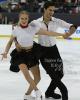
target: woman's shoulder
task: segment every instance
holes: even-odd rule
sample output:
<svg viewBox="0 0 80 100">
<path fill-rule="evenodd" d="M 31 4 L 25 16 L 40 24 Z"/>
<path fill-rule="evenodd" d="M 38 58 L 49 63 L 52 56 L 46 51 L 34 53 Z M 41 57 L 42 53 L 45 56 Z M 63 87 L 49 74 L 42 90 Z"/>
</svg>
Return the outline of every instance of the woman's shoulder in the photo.
<svg viewBox="0 0 80 100">
<path fill-rule="evenodd" d="M 35 20 L 34 20 L 28 24 L 31 26 L 34 27 L 40 27 L 41 23 L 39 21 Z"/>
<path fill-rule="evenodd" d="M 19 30 L 20 27 L 17 25 L 15 27 L 14 25 L 13 31 L 15 31 Z"/>
</svg>

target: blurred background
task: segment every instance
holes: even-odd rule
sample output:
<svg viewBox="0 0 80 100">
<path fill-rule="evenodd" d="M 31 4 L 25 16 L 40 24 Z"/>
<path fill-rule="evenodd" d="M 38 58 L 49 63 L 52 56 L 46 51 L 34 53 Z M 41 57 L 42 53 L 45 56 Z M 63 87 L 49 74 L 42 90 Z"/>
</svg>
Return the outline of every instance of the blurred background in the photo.
<svg viewBox="0 0 80 100">
<path fill-rule="evenodd" d="M 16 24 L 18 20 L 18 13 L 22 10 L 27 10 L 30 14 L 30 21 L 37 18 L 41 16 L 41 9 L 43 6 L 45 2 L 46 1 L 52 1 L 56 3 L 56 9 L 55 14 L 54 16 L 62 19 L 70 23 L 70 22 L 77 25 L 80 25 L 80 20 L 79 22 L 80 14 L 80 0 L 4 0 L 0 0 L 0 24 Z"/>
</svg>

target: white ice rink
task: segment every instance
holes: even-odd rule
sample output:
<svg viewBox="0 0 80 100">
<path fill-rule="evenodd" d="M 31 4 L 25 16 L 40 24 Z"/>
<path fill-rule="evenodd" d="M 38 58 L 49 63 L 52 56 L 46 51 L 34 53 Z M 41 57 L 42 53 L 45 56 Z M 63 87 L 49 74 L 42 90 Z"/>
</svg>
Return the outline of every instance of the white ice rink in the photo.
<svg viewBox="0 0 80 100">
<path fill-rule="evenodd" d="M 64 62 L 64 70 L 65 74 L 63 80 L 62 80 L 66 85 L 68 89 L 69 93 L 69 100 L 80 100 L 80 41 L 78 40 L 57 40 L 57 45 L 61 54 L 62 58 Z M 0 56 L 0 100 L 23 100 L 23 97 L 26 90 L 28 86 L 28 84 L 25 80 L 21 72 L 17 73 L 10 72 L 9 69 L 9 65 L 10 65 L 9 63 L 10 57 L 8 54 L 8 58 L 2 61 L 1 62 L 1 54 Z M 45 92 L 50 82 L 50 79 L 43 69 L 41 65 L 40 64 L 41 74 L 41 80 L 39 84 L 38 85 L 38 86 L 42 92 L 44 97 L 44 92 Z M 5 38 L 0 38 L 0 54 L 3 52 L 4 48 L 6 45 L 8 38 L 7 39 Z M 14 48 L 14 44 L 10 50 L 10 53 L 13 48 Z M 60 92 L 58 91 L 60 90 L 56 89 L 57 92 Z M 34 95 L 33 93 L 32 95 Z"/>
</svg>

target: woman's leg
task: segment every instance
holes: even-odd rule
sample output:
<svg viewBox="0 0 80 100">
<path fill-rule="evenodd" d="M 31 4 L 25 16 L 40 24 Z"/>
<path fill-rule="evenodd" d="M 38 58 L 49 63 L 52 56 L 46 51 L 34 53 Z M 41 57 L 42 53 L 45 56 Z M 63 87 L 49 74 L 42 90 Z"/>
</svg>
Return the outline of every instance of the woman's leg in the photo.
<svg viewBox="0 0 80 100">
<path fill-rule="evenodd" d="M 34 81 L 31 77 L 28 69 L 25 64 L 20 64 L 19 67 L 23 74 L 26 80 L 27 80 L 31 87 L 32 88 L 35 90 L 38 90 L 38 87 L 37 89 L 36 85 Z M 29 93 L 28 94 L 29 96 Z"/>
<path fill-rule="evenodd" d="M 39 65 L 37 65 L 33 67 L 29 70 L 31 71 L 34 78 L 34 81 L 36 85 L 38 84 L 41 78 L 40 76 L 40 72 Z M 30 84 L 28 91 L 27 90 L 26 94 L 30 94 L 33 90 L 35 88 L 30 87 L 32 86 Z"/>
</svg>

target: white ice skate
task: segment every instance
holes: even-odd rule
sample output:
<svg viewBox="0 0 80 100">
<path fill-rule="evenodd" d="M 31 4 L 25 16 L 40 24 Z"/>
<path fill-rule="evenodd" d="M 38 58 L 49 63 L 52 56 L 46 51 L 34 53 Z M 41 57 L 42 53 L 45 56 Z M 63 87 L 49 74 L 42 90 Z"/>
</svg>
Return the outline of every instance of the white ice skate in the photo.
<svg viewBox="0 0 80 100">
<path fill-rule="evenodd" d="M 35 100 L 42 100 L 42 95 L 40 90 L 36 90 L 35 93 L 36 91 L 36 95 Z"/>
<path fill-rule="evenodd" d="M 24 100 L 35 100 L 35 98 L 30 95 L 26 95 L 25 93 L 24 97 Z"/>
</svg>

